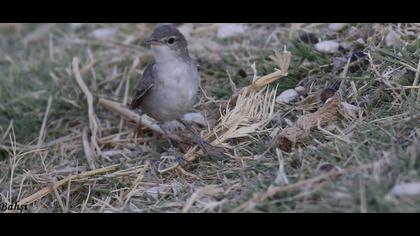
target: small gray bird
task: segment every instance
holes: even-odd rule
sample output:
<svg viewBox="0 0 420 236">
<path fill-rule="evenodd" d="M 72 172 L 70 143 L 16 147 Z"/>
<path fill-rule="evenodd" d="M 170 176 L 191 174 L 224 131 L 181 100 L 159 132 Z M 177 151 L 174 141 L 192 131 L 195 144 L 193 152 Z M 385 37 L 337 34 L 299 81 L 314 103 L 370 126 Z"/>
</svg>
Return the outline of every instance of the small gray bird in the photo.
<svg viewBox="0 0 420 236">
<path fill-rule="evenodd" d="M 195 101 L 199 83 L 199 78 L 197 66 L 190 57 L 188 52 L 186 38 L 176 28 L 170 25 L 163 25 L 156 28 L 149 39 L 145 41 L 151 45 L 154 57 L 145 69 L 143 76 L 134 92 L 134 95 L 130 106 L 131 110 L 141 107 L 144 112 L 158 121 L 163 122 L 179 119 L 183 115 L 191 109 Z"/>
<path fill-rule="evenodd" d="M 150 44 L 154 57 L 147 66 L 139 83 L 135 90 L 129 109 L 141 108 L 149 116 L 159 121 L 160 125 L 167 121 L 178 120 L 183 124 L 192 132 L 195 137 L 193 139 L 206 151 L 204 146 L 205 142 L 198 136 L 194 132 L 190 126 L 180 120 L 180 117 L 191 109 L 195 101 L 199 84 L 199 76 L 197 66 L 194 60 L 190 58 L 187 47 L 187 42 L 184 36 L 174 27 L 170 25 L 161 25 L 156 28 L 146 43 Z M 172 143 L 166 131 L 163 127 L 162 129 L 171 147 L 173 148 Z"/>
</svg>

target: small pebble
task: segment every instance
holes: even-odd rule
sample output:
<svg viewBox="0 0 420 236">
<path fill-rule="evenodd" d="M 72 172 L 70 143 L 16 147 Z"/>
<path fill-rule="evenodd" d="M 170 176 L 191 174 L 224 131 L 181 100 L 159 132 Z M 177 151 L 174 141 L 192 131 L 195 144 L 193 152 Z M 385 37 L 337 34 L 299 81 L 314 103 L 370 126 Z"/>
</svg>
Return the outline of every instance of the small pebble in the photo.
<svg viewBox="0 0 420 236">
<path fill-rule="evenodd" d="M 354 105 L 344 102 L 342 102 L 341 105 L 343 110 L 358 111 L 360 108 Z"/>
<path fill-rule="evenodd" d="M 304 88 L 305 87 L 299 86 L 295 88 L 295 90 L 299 95 L 303 95 L 306 91 L 306 89 Z"/>
<path fill-rule="evenodd" d="M 340 44 L 335 41 L 331 40 L 326 40 L 328 41 L 323 41 L 318 43 L 315 45 L 315 49 L 321 52 L 328 53 L 332 54 L 338 51 L 339 45 Z"/>
<path fill-rule="evenodd" d="M 117 30 L 113 28 L 99 28 L 101 29 L 97 29 L 92 32 L 93 37 L 97 39 L 104 40 L 109 40 L 116 36 L 117 32 Z"/>
<path fill-rule="evenodd" d="M 77 29 L 83 26 L 85 24 L 83 23 L 70 23 L 70 27 L 74 29 Z"/>
<path fill-rule="evenodd" d="M 188 113 L 184 115 L 183 114 L 182 120 L 190 123 L 193 122 L 200 125 L 205 126 L 207 124 L 207 120 L 206 119 L 201 113 L 197 112 L 192 112 L 194 113 Z"/>
<path fill-rule="evenodd" d="M 355 41 L 360 44 L 365 45 L 365 42 L 363 38 L 359 38 Z"/>
<path fill-rule="evenodd" d="M 294 100 L 298 97 L 298 93 L 293 89 L 289 89 L 284 91 L 276 98 L 276 103 L 288 103 Z"/>
<path fill-rule="evenodd" d="M 400 39 L 400 35 L 394 31 L 392 30 L 388 32 L 385 38 L 385 43 L 388 47 L 392 47 L 396 45 L 399 41 Z"/>
<path fill-rule="evenodd" d="M 350 42 L 341 42 L 339 43 L 341 48 L 343 48 L 345 50 L 350 50 L 354 45 Z"/>
<path fill-rule="evenodd" d="M 241 24 L 227 23 L 222 23 L 224 24 L 220 24 L 217 32 L 217 36 L 220 40 L 221 39 L 232 37 L 236 35 L 244 33 L 247 27 Z"/>
<path fill-rule="evenodd" d="M 399 197 L 420 197 L 420 182 L 416 182 L 418 183 L 401 183 L 394 186 L 391 190 L 389 194 L 390 196 Z"/>
<path fill-rule="evenodd" d="M 328 25 L 328 29 L 332 31 L 336 32 L 340 31 L 346 27 L 348 25 L 345 23 L 332 23 Z"/>
</svg>

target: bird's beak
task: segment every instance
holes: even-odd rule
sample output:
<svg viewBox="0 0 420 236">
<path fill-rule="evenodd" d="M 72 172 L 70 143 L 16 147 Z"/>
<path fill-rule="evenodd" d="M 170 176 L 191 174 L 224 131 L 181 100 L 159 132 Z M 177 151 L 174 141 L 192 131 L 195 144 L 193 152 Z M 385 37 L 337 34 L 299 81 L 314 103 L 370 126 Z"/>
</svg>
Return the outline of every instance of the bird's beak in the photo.
<svg viewBox="0 0 420 236">
<path fill-rule="evenodd" d="M 156 45 L 163 44 L 162 42 L 155 38 L 150 38 L 146 40 L 145 39 L 145 43 L 149 45 Z"/>
</svg>

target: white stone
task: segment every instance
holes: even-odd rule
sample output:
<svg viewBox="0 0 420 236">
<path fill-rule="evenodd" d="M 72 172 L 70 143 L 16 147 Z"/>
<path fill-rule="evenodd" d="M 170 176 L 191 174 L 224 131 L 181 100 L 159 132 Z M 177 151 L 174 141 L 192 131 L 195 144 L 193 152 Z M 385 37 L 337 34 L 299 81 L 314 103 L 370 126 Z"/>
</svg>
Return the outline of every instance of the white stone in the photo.
<svg viewBox="0 0 420 236">
<path fill-rule="evenodd" d="M 281 93 L 276 99 L 276 103 L 288 103 L 294 100 L 298 97 L 298 93 L 293 89 L 288 89 Z"/>
<path fill-rule="evenodd" d="M 183 115 L 182 120 L 190 123 L 193 122 L 198 124 L 204 126 L 207 124 L 207 120 L 206 119 L 201 113 L 197 112 L 192 112 L 194 113 L 188 113 Z"/>
<path fill-rule="evenodd" d="M 114 28 L 99 28 L 101 29 L 97 29 L 92 32 L 93 37 L 97 39 L 103 40 L 107 40 L 111 39 L 116 36 L 117 32 L 118 31 Z"/>
<path fill-rule="evenodd" d="M 328 25 L 328 29 L 335 32 L 341 31 L 343 29 L 347 26 L 347 23 L 332 23 Z"/>
<path fill-rule="evenodd" d="M 356 111 L 358 111 L 360 108 L 354 105 L 344 102 L 342 102 L 341 105 L 343 110 Z"/>
<path fill-rule="evenodd" d="M 293 127 L 294 125 L 294 124 L 290 119 L 286 118 L 284 118 L 284 122 L 288 125 L 286 126 Z"/>
<path fill-rule="evenodd" d="M 403 197 L 407 197 L 420 196 L 420 182 L 416 182 L 418 183 L 401 183 L 394 186 L 391 190 L 389 194 L 392 196 Z"/>
<path fill-rule="evenodd" d="M 299 86 L 295 88 L 295 90 L 297 93 L 301 95 L 305 93 L 306 90 L 303 86 Z"/>
<path fill-rule="evenodd" d="M 344 41 L 345 42 L 340 42 L 339 45 L 343 48 L 347 50 L 351 49 L 353 46 L 354 45 L 350 42 Z"/>
<path fill-rule="evenodd" d="M 344 102 L 341 103 L 341 108 L 344 113 L 349 116 L 355 118 L 357 118 L 357 114 L 360 109 L 360 108 L 351 104 Z"/>
<path fill-rule="evenodd" d="M 83 23 L 70 23 L 70 27 L 74 29 L 76 29 L 81 27 L 85 24 Z"/>
<path fill-rule="evenodd" d="M 217 37 L 220 39 L 228 38 L 234 36 L 238 34 L 241 34 L 245 32 L 246 28 L 245 26 L 241 24 L 227 23 L 222 23 L 221 25 L 220 23 L 217 33 Z"/>
<path fill-rule="evenodd" d="M 355 41 L 358 43 L 363 45 L 366 44 L 363 38 L 359 38 Z"/>
<path fill-rule="evenodd" d="M 280 128 L 277 127 L 275 128 L 271 131 L 270 136 L 271 138 L 275 138 L 279 133 L 280 132 Z"/>
<path fill-rule="evenodd" d="M 392 30 L 388 32 L 385 38 L 385 44 L 389 47 L 391 47 L 396 45 L 400 39 L 400 35 L 394 31 Z"/>
<path fill-rule="evenodd" d="M 318 43 L 315 45 L 315 49 L 321 52 L 328 53 L 332 53 L 330 54 L 337 52 L 340 44 L 335 41 L 331 40 L 326 40 L 328 41 L 323 41 Z"/>
</svg>

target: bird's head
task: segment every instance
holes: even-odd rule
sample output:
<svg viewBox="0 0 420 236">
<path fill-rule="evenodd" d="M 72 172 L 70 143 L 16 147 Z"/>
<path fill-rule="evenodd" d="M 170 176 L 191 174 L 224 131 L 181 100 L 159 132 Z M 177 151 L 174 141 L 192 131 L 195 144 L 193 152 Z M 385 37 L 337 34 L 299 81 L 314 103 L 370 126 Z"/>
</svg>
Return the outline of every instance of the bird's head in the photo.
<svg viewBox="0 0 420 236">
<path fill-rule="evenodd" d="M 163 25 L 156 28 L 152 34 L 146 41 L 147 44 L 151 45 L 156 61 L 163 61 L 176 59 L 182 57 L 188 56 L 187 43 L 186 39 L 179 30 L 174 27 L 170 25 Z"/>
</svg>

